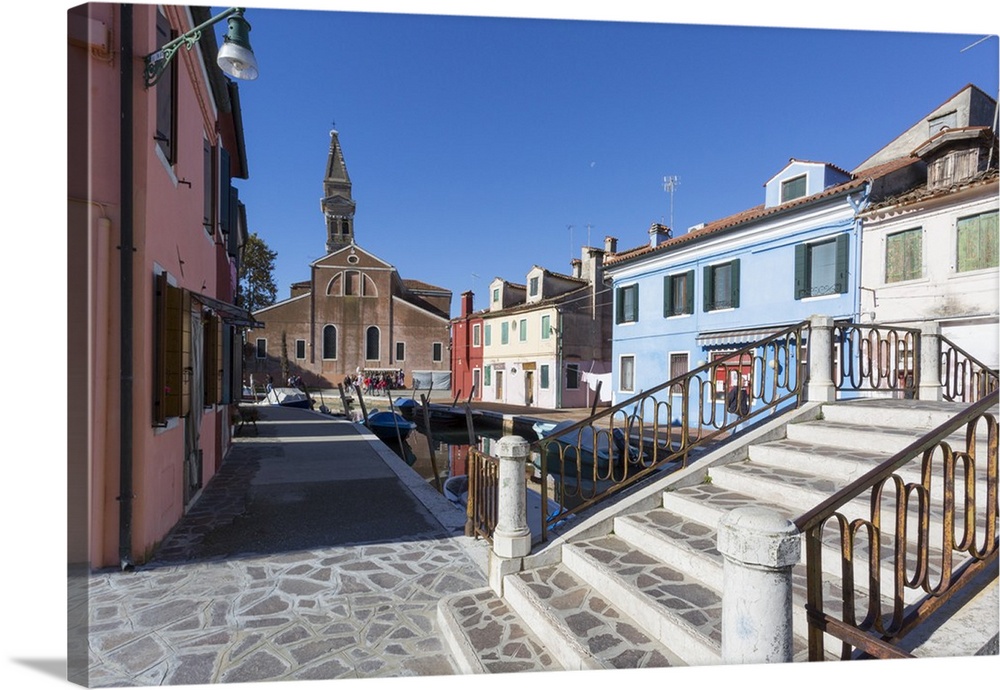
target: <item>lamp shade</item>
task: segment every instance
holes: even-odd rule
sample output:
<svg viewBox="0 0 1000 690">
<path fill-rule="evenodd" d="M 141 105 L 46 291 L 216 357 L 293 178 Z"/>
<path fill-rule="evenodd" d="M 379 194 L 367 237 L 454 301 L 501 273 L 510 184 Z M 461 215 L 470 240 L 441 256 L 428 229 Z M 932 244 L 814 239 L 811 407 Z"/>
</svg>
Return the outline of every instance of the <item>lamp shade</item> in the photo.
<svg viewBox="0 0 1000 690">
<path fill-rule="evenodd" d="M 218 53 L 217 62 L 223 72 L 237 79 L 246 80 L 255 80 L 258 75 L 258 66 L 249 42 L 250 24 L 239 14 L 228 18 L 228 29 L 224 39 L 223 44 Z"/>
</svg>

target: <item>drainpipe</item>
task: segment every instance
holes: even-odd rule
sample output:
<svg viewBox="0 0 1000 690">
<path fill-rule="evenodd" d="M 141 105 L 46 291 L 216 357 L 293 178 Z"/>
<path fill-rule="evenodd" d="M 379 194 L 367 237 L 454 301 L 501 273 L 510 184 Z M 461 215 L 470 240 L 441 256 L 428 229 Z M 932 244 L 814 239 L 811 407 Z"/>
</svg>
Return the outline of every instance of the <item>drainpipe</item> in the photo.
<svg viewBox="0 0 1000 690">
<path fill-rule="evenodd" d="M 121 171 L 120 186 L 121 200 L 120 283 L 121 324 L 120 333 L 120 466 L 119 510 L 119 556 L 121 568 L 127 570 L 132 568 L 131 542 L 132 538 L 133 460 L 132 421 L 133 369 L 133 212 L 133 91 L 133 45 L 132 6 L 124 3 L 121 7 L 121 53 L 120 90 L 121 106 L 120 159 Z"/>
<path fill-rule="evenodd" d="M 850 193 L 846 198 L 854 211 L 855 249 L 855 269 L 857 273 L 857 288 L 853 299 L 854 313 L 852 320 L 860 322 L 861 318 L 862 244 L 863 222 L 860 215 L 868 206 L 872 187 L 872 182 L 868 180 L 860 199 L 856 202 Z"/>
<path fill-rule="evenodd" d="M 558 372 L 558 378 L 559 384 L 556 390 L 556 409 L 562 409 L 563 395 L 563 391 L 566 379 L 566 373 L 563 369 L 563 314 L 561 309 L 557 309 L 558 318 L 557 345 L 556 371 Z"/>
</svg>

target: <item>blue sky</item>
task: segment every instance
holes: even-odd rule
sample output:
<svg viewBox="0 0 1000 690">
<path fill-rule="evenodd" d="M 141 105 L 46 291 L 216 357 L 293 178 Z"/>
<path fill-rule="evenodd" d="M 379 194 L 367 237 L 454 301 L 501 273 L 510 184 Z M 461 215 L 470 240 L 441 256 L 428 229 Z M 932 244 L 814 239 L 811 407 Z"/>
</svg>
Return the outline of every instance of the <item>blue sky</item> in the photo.
<svg viewBox="0 0 1000 690">
<path fill-rule="evenodd" d="M 474 289 L 479 307 L 494 276 L 520 282 L 534 264 L 567 274 L 582 245 L 600 246 L 606 234 L 619 238 L 619 249 L 642 245 L 651 222 L 672 223 L 675 233 L 763 202 L 763 183 L 793 157 L 830 162 L 849 170 L 970 81 L 997 97 L 997 37 L 973 46 L 989 29 L 944 34 L 894 30 L 892 21 L 864 30 L 720 26 L 642 21 L 561 20 L 250 8 L 251 41 L 261 67 L 258 81 L 240 83 L 250 179 L 237 181 L 251 226 L 278 254 L 275 276 L 281 299 L 287 298 L 290 283 L 309 278 L 308 264 L 324 254 L 325 227 L 319 204 L 331 127 L 339 130 L 357 204 L 355 231 L 358 244 L 397 267 L 401 275 L 445 287 L 454 292 L 453 315 L 461 292 Z M 665 175 L 679 178 L 672 199 L 662 184 Z M 324 2 L 320 6 L 353 9 L 357 3 Z"/>
</svg>

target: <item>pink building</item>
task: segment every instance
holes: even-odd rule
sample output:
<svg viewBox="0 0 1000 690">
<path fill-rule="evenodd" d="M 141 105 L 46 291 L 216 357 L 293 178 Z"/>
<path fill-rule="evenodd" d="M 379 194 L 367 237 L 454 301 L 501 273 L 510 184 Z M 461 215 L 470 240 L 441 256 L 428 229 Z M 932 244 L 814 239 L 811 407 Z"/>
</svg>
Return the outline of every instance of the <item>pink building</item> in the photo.
<svg viewBox="0 0 1000 690">
<path fill-rule="evenodd" d="M 230 445 L 232 404 L 240 399 L 242 329 L 251 322 L 250 315 L 234 306 L 236 266 L 246 233 L 245 213 L 230 179 L 248 177 L 238 88 L 216 65 L 218 49 L 214 29 L 205 30 L 190 47 L 180 47 L 160 79 L 149 86 L 143 59 L 173 39 L 211 19 L 208 8 L 93 3 L 68 10 L 69 243 L 70 497 L 69 562 L 124 567 L 145 561 L 219 467 Z"/>
</svg>

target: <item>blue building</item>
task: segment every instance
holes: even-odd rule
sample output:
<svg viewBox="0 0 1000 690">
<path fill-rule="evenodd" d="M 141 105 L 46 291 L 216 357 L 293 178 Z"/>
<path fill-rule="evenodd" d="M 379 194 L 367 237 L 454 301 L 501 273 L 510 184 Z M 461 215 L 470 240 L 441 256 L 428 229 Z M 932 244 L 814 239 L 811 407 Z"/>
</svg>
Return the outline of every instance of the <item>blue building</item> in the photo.
<svg viewBox="0 0 1000 690">
<path fill-rule="evenodd" d="M 860 247 L 857 214 L 868 202 L 871 176 L 851 174 L 830 164 L 793 159 L 765 184 L 764 204 L 671 237 L 667 227 L 653 225 L 648 245 L 614 254 L 606 262 L 606 273 L 611 279 L 614 292 L 613 367 L 614 403 L 621 401 L 708 362 L 727 359 L 735 350 L 818 313 L 838 319 L 856 318 L 859 304 Z M 728 383 L 721 380 L 714 382 L 720 395 Z M 735 376 L 732 367 L 725 374 Z"/>
</svg>

